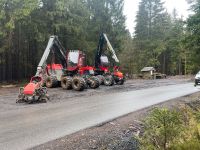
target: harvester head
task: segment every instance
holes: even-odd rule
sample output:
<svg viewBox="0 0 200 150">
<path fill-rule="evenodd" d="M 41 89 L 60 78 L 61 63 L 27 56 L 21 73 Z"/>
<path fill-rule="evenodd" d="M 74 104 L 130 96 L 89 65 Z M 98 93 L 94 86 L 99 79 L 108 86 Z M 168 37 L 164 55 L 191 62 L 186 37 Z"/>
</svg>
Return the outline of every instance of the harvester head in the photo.
<svg viewBox="0 0 200 150">
<path fill-rule="evenodd" d="M 30 83 L 28 83 L 25 87 L 21 87 L 19 90 L 18 100 L 17 98 L 16 103 L 20 103 L 24 102 L 28 103 L 39 102 L 47 102 L 47 101 L 49 98 L 47 94 L 47 90 L 46 87 L 42 87 L 43 82 L 41 77 L 37 76 L 35 76 L 31 78 Z"/>
</svg>

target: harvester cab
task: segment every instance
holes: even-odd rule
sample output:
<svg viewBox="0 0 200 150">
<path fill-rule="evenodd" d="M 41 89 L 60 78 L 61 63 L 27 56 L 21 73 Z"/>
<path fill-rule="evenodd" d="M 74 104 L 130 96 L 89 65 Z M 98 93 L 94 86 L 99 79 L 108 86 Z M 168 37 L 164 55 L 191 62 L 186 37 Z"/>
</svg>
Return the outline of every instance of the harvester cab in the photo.
<svg viewBox="0 0 200 150">
<path fill-rule="evenodd" d="M 66 58 L 67 64 L 67 70 L 72 71 L 78 71 L 80 67 L 84 67 L 85 65 L 85 61 L 86 57 L 84 53 L 82 51 L 78 50 L 70 50 L 67 54 Z"/>
<path fill-rule="evenodd" d="M 106 55 L 102 55 L 100 58 L 101 65 L 99 67 L 100 71 L 104 71 L 101 73 L 108 73 L 109 71 L 110 62 L 109 61 L 107 56 Z"/>
<path fill-rule="evenodd" d="M 86 63 L 86 57 L 85 53 L 79 50 L 70 50 L 67 57 L 67 70 L 73 70 L 71 71 L 75 70 L 79 72 L 77 73 L 80 75 L 94 75 L 94 68 L 90 66 L 87 66 Z"/>
<path fill-rule="evenodd" d="M 102 33 L 99 38 L 99 41 L 98 46 L 96 51 L 95 60 L 95 74 L 100 77 L 102 78 L 103 75 L 103 83 L 106 85 L 110 86 L 114 84 L 114 80 L 116 84 L 120 84 L 121 85 L 124 83 L 125 79 L 123 74 L 120 70 L 120 67 L 118 66 L 119 62 L 119 59 L 118 59 L 114 50 L 109 40 L 108 39 L 107 35 L 104 33 Z M 112 67 L 107 55 L 105 55 L 105 52 L 107 48 L 111 54 L 111 56 L 114 61 L 114 65 Z M 105 48 L 106 45 L 106 49 Z"/>
</svg>

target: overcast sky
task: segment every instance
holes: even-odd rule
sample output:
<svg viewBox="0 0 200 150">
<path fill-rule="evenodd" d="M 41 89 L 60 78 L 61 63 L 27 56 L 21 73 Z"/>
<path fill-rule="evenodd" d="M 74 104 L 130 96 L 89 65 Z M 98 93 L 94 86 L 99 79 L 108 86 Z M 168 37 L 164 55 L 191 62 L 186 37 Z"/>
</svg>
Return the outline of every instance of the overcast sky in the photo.
<svg viewBox="0 0 200 150">
<path fill-rule="evenodd" d="M 124 10 L 124 14 L 125 14 L 127 19 L 126 21 L 126 25 L 130 32 L 133 33 L 134 31 L 135 21 L 135 17 L 138 10 L 138 5 L 140 1 L 141 0 L 123 0 L 125 1 Z M 184 16 L 184 18 L 187 18 L 188 14 L 188 5 L 186 1 L 187 0 L 162 0 L 165 1 L 165 6 L 170 14 L 174 8 L 176 8 L 179 15 L 180 16 Z"/>
</svg>

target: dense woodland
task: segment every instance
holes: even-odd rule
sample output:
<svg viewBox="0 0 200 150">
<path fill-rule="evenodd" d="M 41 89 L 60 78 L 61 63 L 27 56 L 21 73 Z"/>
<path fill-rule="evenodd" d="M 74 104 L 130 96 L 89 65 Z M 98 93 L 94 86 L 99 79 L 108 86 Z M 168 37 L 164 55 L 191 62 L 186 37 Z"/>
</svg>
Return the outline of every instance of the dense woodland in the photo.
<svg viewBox="0 0 200 150">
<path fill-rule="evenodd" d="M 200 61 L 200 1 L 198 0 L 190 0 L 188 3 L 193 13 L 187 20 L 183 20 L 181 16 L 179 18 L 175 9 L 172 14 L 169 14 L 164 6 L 164 1 L 160 0 L 141 0 L 139 6 L 136 18 L 136 25 L 134 33 L 129 33 L 125 25 L 126 18 L 123 13 L 124 0 L 35 0 L 0 0 L 0 81 L 16 81 L 29 78 L 36 73 L 36 68 L 48 42 L 50 35 L 57 35 L 63 46 L 67 49 L 82 49 L 87 55 L 87 59 L 88 65 L 93 65 L 95 50 L 98 43 L 99 33 L 106 32 L 110 40 L 120 59 L 120 65 L 125 73 L 134 74 L 139 73 L 144 66 L 154 66 L 158 71 L 168 75 L 185 74 L 194 74 L 200 69 L 199 65 Z"/>
</svg>

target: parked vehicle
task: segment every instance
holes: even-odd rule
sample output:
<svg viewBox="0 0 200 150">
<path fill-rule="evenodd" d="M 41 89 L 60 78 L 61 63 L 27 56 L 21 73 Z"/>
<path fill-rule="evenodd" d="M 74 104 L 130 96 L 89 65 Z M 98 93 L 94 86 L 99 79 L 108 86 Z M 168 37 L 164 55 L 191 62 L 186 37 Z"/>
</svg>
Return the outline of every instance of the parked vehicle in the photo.
<svg viewBox="0 0 200 150">
<path fill-rule="evenodd" d="M 195 82 L 194 86 L 196 86 L 200 84 L 200 70 L 195 76 Z"/>
</svg>

